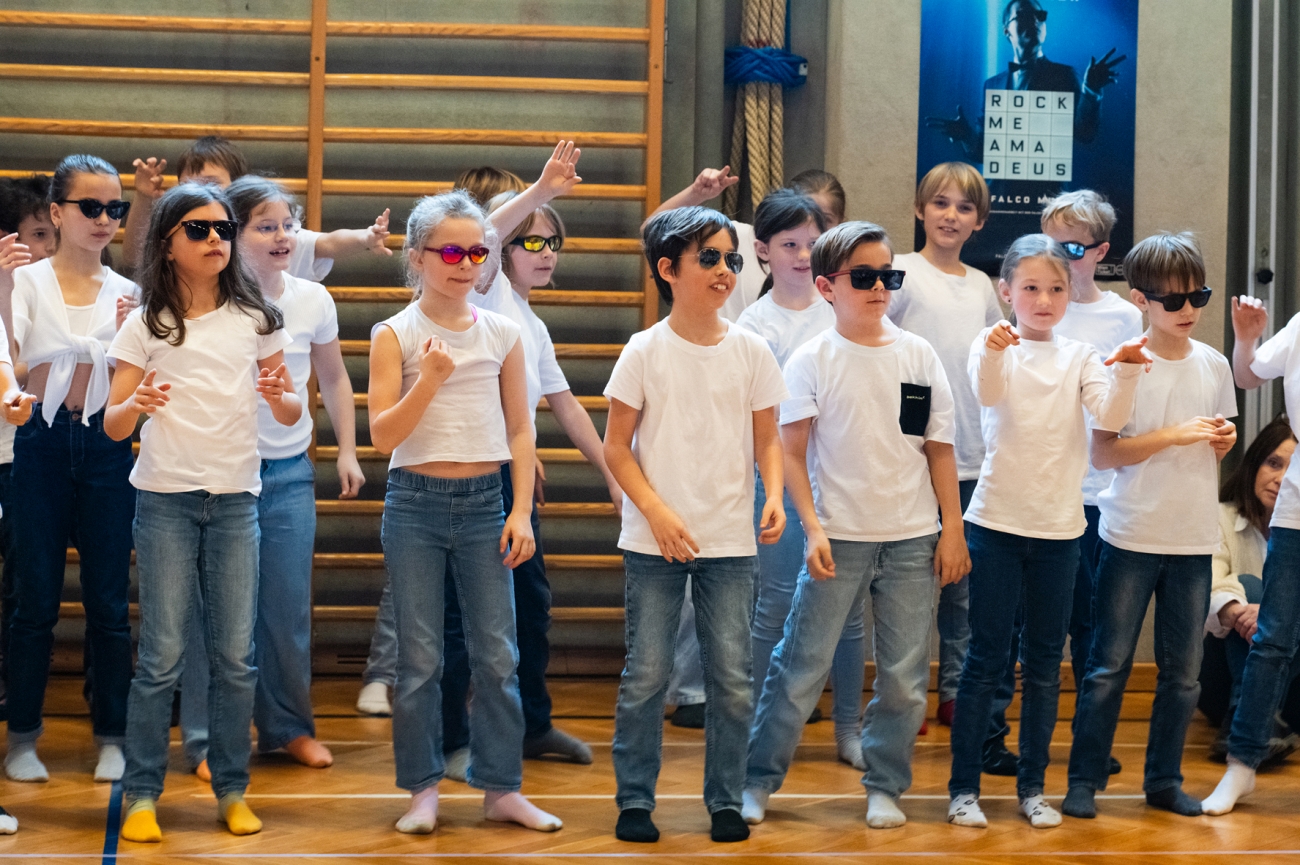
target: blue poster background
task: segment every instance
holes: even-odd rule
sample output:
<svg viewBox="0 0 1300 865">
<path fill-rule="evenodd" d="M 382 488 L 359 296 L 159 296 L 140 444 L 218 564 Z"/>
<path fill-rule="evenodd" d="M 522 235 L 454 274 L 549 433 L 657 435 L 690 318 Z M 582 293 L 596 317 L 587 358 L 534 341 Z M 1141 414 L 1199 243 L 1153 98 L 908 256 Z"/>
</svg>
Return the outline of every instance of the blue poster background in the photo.
<svg viewBox="0 0 1300 865">
<path fill-rule="evenodd" d="M 1113 48 L 1113 57 L 1126 56 L 1114 69 L 1117 80 L 1103 87 L 1090 136 L 1075 127 L 1072 178 L 1067 182 L 989 179 L 993 202 L 991 215 L 983 230 L 974 235 L 963 250 L 964 261 L 994 274 L 1009 243 L 1023 234 L 1037 232 L 1042 204 L 1061 191 L 1090 188 L 1104 194 L 1119 212 L 1107 257 L 1098 270 L 1098 278 L 1123 278 L 1119 265 L 1133 243 L 1133 173 L 1138 0 L 1038 0 L 1036 5 L 1047 14 L 1041 55 L 1052 63 L 1068 65 L 1082 84 L 1091 58 L 1101 59 Z M 1008 0 L 922 0 L 917 181 L 932 167 L 946 161 L 967 161 L 983 169 L 984 86 L 1005 88 L 1014 51 L 1002 23 Z M 975 137 L 966 147 L 950 138 L 935 121 L 956 119 L 959 107 Z M 925 238 L 917 221 L 916 248 L 922 247 Z"/>
</svg>

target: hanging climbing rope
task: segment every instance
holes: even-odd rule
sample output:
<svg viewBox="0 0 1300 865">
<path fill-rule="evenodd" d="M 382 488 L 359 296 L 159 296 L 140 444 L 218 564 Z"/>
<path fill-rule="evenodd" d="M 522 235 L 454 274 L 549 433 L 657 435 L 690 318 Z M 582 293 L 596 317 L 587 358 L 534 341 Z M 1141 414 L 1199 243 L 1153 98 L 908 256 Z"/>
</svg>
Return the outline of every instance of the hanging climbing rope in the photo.
<svg viewBox="0 0 1300 865">
<path fill-rule="evenodd" d="M 806 78 L 807 60 L 785 50 L 789 27 L 789 12 L 785 0 L 743 0 L 741 45 L 726 50 L 725 81 L 737 85 L 732 133 L 730 165 L 749 179 L 752 203 L 755 207 L 767 193 L 783 185 L 784 169 L 783 138 L 783 88 L 800 86 Z M 739 188 L 734 186 L 724 192 L 724 210 L 734 216 L 739 209 Z"/>
</svg>

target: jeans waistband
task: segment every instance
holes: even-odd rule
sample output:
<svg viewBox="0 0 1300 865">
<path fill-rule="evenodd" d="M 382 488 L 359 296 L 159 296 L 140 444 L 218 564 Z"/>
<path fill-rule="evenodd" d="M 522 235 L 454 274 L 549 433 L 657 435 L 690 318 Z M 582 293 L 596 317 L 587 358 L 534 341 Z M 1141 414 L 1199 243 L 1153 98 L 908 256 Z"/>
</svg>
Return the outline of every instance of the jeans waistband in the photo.
<svg viewBox="0 0 1300 865">
<path fill-rule="evenodd" d="M 443 478 L 427 476 L 400 468 L 394 468 L 389 470 L 388 479 L 389 484 L 430 492 L 455 494 L 497 489 L 501 488 L 501 476 L 500 472 L 464 478 Z"/>
<path fill-rule="evenodd" d="M 62 404 L 58 409 L 53 422 L 49 427 L 81 425 L 85 414 L 83 410 L 71 410 Z M 89 427 L 102 431 L 105 409 L 102 409 L 89 416 Z M 42 409 L 43 403 L 38 402 L 34 405 L 32 421 L 39 421 L 43 423 Z"/>
</svg>

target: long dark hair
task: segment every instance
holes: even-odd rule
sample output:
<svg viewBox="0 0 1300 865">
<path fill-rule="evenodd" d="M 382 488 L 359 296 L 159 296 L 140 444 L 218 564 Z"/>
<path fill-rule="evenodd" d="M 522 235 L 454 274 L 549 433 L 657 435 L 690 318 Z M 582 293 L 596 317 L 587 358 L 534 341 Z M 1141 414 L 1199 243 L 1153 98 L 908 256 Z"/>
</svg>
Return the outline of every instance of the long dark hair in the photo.
<svg viewBox="0 0 1300 865">
<path fill-rule="evenodd" d="M 808 169 L 790 178 L 787 187 L 808 195 L 824 194 L 831 200 L 833 211 L 838 222 L 844 222 L 846 214 L 846 196 L 845 191 L 839 180 L 832 173 L 819 169 Z"/>
<path fill-rule="evenodd" d="M 799 228 L 812 219 L 820 234 L 826 230 L 825 219 L 821 209 L 811 197 L 794 189 L 782 188 L 766 195 L 755 210 L 753 227 L 756 239 L 767 245 L 777 233 Z M 772 289 L 775 280 L 769 269 L 759 294 L 760 298 Z M 768 263 L 760 259 L 761 264 Z"/>
<path fill-rule="evenodd" d="M 214 202 L 221 204 L 229 219 L 235 219 L 233 208 L 224 192 L 210 185 L 185 182 L 169 190 L 155 204 L 136 279 L 142 290 L 141 306 L 144 322 L 153 336 L 178 346 L 185 342 L 184 310 L 181 306 L 178 276 L 173 263 L 167 259 L 168 236 L 189 212 Z M 262 322 L 256 332 L 265 336 L 283 327 L 283 317 L 280 311 L 263 297 L 260 291 L 245 274 L 240 262 L 238 236 L 231 243 L 230 259 L 218 277 L 219 305 L 231 302 Z"/>
<path fill-rule="evenodd" d="M 1255 482 L 1260 468 L 1271 454 L 1283 443 L 1297 438 L 1285 414 L 1280 414 L 1262 429 L 1246 450 L 1240 463 L 1221 485 L 1218 501 L 1235 505 L 1239 514 L 1243 516 L 1262 533 L 1267 529 L 1268 515 L 1262 503 L 1255 494 Z"/>
</svg>

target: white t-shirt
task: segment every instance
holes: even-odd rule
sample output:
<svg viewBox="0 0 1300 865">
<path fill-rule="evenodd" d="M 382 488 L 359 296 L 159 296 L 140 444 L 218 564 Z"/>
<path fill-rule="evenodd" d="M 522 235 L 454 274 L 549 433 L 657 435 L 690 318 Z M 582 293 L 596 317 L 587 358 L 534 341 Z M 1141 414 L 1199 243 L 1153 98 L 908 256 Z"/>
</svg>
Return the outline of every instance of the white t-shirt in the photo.
<svg viewBox="0 0 1300 865">
<path fill-rule="evenodd" d="M 556 357 L 554 346 L 545 323 L 537 316 L 528 303 L 516 293 L 503 272 L 498 272 L 485 296 L 472 291 L 468 300 L 476 306 L 505 316 L 520 326 L 525 358 L 527 388 L 530 413 L 536 433 L 536 409 L 542 396 L 570 390 L 569 385 Z"/>
<path fill-rule="evenodd" d="M 215 494 L 247 492 L 257 495 L 261 488 L 258 442 L 257 405 L 263 398 L 255 391 L 258 363 L 287 347 L 292 339 L 282 328 L 264 336 L 256 332 L 263 324 L 259 315 L 245 311 L 231 302 L 196 319 L 185 320 L 185 340 L 176 347 L 150 333 L 138 308 L 128 317 L 109 348 L 108 357 L 148 370 L 157 369 L 155 384 L 170 383 L 170 402 L 147 418 L 142 428 L 140 453 L 129 479 L 138 489 L 161 493 L 176 493 L 202 489 Z"/>
<path fill-rule="evenodd" d="M 323 285 L 301 279 L 285 273 L 283 277 L 283 293 L 275 303 L 284 315 L 284 330 L 293 340 L 285 350 L 285 362 L 304 410 L 298 422 L 292 426 L 285 426 L 274 419 L 269 404 L 264 400 L 258 399 L 259 456 L 264 459 L 284 459 L 301 455 L 310 446 L 314 421 L 310 411 L 307 390 L 311 372 L 311 348 L 313 344 L 327 344 L 339 336 L 335 303 Z"/>
<path fill-rule="evenodd" d="M 969 384 L 967 362 L 972 342 L 981 329 L 999 322 L 1004 316 L 991 281 L 983 272 L 967 267 L 965 276 L 949 275 L 939 270 L 918 252 L 895 256 L 893 268 L 906 271 L 903 288 L 891 294 L 888 314 L 891 321 L 928 341 L 939 356 L 951 384 L 956 411 L 956 436 L 955 453 L 959 480 L 971 480 L 979 476 L 984 456 L 984 444 L 981 434 L 980 406 Z"/>
<path fill-rule="evenodd" d="M 820 296 L 804 310 L 794 310 L 779 306 L 770 292 L 745 309 L 736 323 L 741 327 L 752 331 L 765 339 L 776 357 L 779 366 L 784 369 L 786 362 L 796 349 L 812 338 L 835 325 L 835 317 L 832 305 Z"/>
<path fill-rule="evenodd" d="M 318 282 L 324 279 L 330 272 L 334 263 L 333 258 L 316 258 L 315 253 L 316 242 L 324 234 L 301 228 L 297 233 L 295 246 L 291 255 L 287 272 L 291 275 L 307 281 Z"/>
<path fill-rule="evenodd" d="M 733 221 L 738 239 L 737 250 L 744 257 L 744 264 L 741 273 L 737 275 L 736 287 L 725 303 L 720 313 L 722 317 L 731 322 L 737 322 L 742 312 L 759 299 L 759 294 L 767 275 L 760 265 L 755 248 L 755 236 L 753 226 L 739 221 Z"/>
<path fill-rule="evenodd" d="M 1101 300 L 1086 304 L 1070 302 L 1065 317 L 1053 330 L 1055 335 L 1092 345 L 1104 360 L 1120 345 L 1142 335 L 1142 315 L 1138 308 L 1113 292 L 1103 291 Z M 1085 505 L 1096 506 L 1098 494 L 1109 486 L 1114 476 L 1114 470 L 1099 470 L 1093 467 L 1090 460 L 1083 487 Z"/>
<path fill-rule="evenodd" d="M 927 440 L 952 444 L 955 436 L 954 406 L 947 378 L 933 348 L 920 337 L 902 330 L 890 346 L 872 347 L 855 344 L 831 327 L 796 349 L 783 370 L 791 397 L 781 405 L 781 424 L 814 417 L 808 446 L 808 466 L 818 518 L 829 538 L 852 541 L 887 542 L 925 536 L 938 530 L 938 505 L 922 444 Z"/>
<path fill-rule="evenodd" d="M 0 419 L 0 465 L 8 464 L 13 462 L 13 449 L 16 427 Z M 8 362 L 12 365 L 8 345 L 8 336 L 2 321 L 0 324 L 0 361 Z"/>
<path fill-rule="evenodd" d="M 1284 328 L 1260 346 L 1250 368 L 1255 375 L 1263 379 L 1283 378 L 1283 383 L 1287 413 L 1294 431 L 1300 418 L 1300 349 L 1296 346 L 1300 336 L 1300 313 L 1290 319 Z M 1271 520 L 1270 525 L 1291 529 L 1300 530 L 1300 459 L 1293 459 L 1283 479 Z"/>
<path fill-rule="evenodd" d="M 700 548 L 699 558 L 754 556 L 757 550 L 753 525 L 754 479 L 753 413 L 776 406 L 788 396 L 781 372 L 764 339 L 731 324 L 722 342 L 712 346 L 699 346 L 679 337 L 665 319 L 631 337 L 615 366 L 604 394 L 642 412 L 631 446 L 639 466 L 656 494 L 680 517 Z M 625 495 L 619 548 L 659 556 L 659 547 L 646 519 Z"/>
<path fill-rule="evenodd" d="M 500 373 L 502 364 L 520 337 L 520 328 L 509 319 L 488 310 L 477 310 L 475 323 L 460 333 L 436 325 L 414 302 L 394 316 L 374 326 L 371 338 L 379 327 L 389 327 L 397 337 L 402 353 L 402 395 L 407 394 L 419 375 L 419 351 L 428 337 L 437 336 L 445 342 L 456 367 L 436 392 L 413 432 L 393 450 L 389 468 L 439 461 L 468 463 L 490 461 L 507 462 L 511 459 L 500 389 Z"/>
<path fill-rule="evenodd" d="M 1096 428 L 1118 430 L 1127 423 L 1132 410 L 1133 396 L 1142 365 L 1117 363 L 1113 375 L 1090 345 L 1058 337 L 1046 342 L 1025 339 L 1001 352 L 985 350 L 988 327 L 970 345 L 968 380 L 982 405 L 982 427 L 986 453 L 977 484 L 964 519 L 992 530 L 1041 539 L 1074 539 L 1087 529 L 1081 492 L 1090 450 L 1083 410 L 1093 413 Z"/>
<path fill-rule="evenodd" d="M 1114 482 L 1098 496 L 1101 538 L 1114 546 L 1134 552 L 1167 555 L 1211 555 L 1221 544 L 1218 520 L 1218 460 L 1208 441 L 1191 445 L 1167 447 L 1142 462 L 1116 469 Z M 1139 377 L 1132 417 L 1120 432 L 1120 437 L 1134 437 L 1183 423 L 1195 417 L 1236 416 L 1237 408 L 1232 372 L 1223 354 L 1193 339 L 1189 356 L 1173 362 L 1154 355 L 1151 371 Z"/>
</svg>

